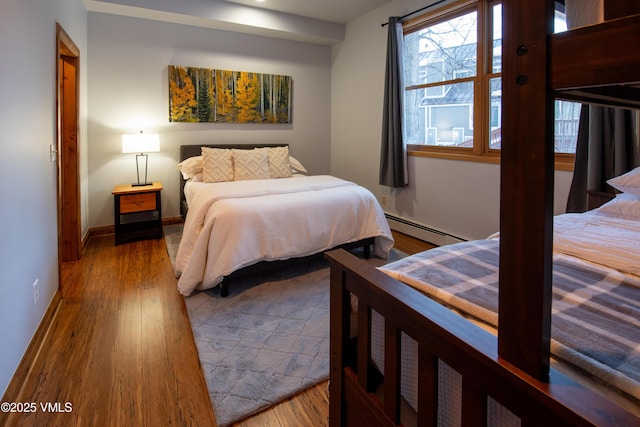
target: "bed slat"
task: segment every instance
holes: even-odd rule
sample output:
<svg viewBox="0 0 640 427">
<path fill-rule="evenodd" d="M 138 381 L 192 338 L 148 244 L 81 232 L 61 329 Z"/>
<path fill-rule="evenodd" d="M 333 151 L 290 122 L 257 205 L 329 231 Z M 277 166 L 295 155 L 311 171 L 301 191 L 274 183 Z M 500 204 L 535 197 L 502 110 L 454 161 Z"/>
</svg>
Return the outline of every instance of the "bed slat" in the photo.
<svg viewBox="0 0 640 427">
<path fill-rule="evenodd" d="M 466 378 L 463 378 L 462 399 L 462 425 L 472 427 L 482 427 L 486 424 L 485 420 L 487 419 L 487 401 L 486 394 L 482 392 L 482 389 L 476 387 L 475 383 Z"/>
<path fill-rule="evenodd" d="M 400 422 L 400 375 L 401 365 L 400 367 L 401 336 L 400 331 L 390 319 L 385 319 L 385 345 L 384 402 L 385 412 L 389 418 L 399 425 Z"/>
<path fill-rule="evenodd" d="M 418 361 L 418 389 L 424 391 L 418 394 L 418 426 L 433 426 L 437 425 L 438 379 L 438 370 L 437 357 L 423 344 L 419 344 Z"/>
<path fill-rule="evenodd" d="M 357 341 L 357 358 L 358 356 L 357 366 L 368 366 L 371 359 L 371 335 L 368 333 L 362 333 Z M 367 305 L 362 302 L 362 300 L 358 300 L 358 331 L 371 331 L 371 311 Z M 369 369 L 360 369 L 358 372 L 358 383 L 361 388 L 368 391 L 371 390 L 369 379 Z"/>
</svg>

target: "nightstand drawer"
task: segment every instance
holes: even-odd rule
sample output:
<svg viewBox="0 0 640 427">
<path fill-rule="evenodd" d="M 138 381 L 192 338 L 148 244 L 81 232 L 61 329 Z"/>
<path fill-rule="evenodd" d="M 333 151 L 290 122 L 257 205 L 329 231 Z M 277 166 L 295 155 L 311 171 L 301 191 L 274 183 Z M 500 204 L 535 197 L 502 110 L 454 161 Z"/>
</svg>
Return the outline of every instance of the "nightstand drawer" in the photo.
<svg viewBox="0 0 640 427">
<path fill-rule="evenodd" d="M 141 193 L 128 195 L 124 195 L 120 196 L 120 213 L 127 213 L 145 211 L 152 210 L 156 210 L 156 192 L 149 192 L 147 193 Z"/>
</svg>

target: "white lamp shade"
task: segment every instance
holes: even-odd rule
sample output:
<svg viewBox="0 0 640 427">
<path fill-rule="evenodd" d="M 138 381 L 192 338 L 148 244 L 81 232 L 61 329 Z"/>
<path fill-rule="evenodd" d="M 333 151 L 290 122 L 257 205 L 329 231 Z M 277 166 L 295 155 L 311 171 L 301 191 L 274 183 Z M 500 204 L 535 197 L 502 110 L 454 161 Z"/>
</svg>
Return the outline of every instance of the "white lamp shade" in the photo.
<svg viewBox="0 0 640 427">
<path fill-rule="evenodd" d="M 122 153 L 133 153 L 158 152 L 160 151 L 159 142 L 159 134 L 145 134 L 141 132 L 136 134 L 124 134 L 122 140 Z"/>
</svg>

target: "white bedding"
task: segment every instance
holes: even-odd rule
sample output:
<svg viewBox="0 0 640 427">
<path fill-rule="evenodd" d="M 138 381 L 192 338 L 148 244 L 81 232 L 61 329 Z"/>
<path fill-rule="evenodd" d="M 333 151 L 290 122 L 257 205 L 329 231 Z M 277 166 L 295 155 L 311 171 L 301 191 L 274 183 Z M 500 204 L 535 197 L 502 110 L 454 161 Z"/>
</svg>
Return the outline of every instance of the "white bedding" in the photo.
<svg viewBox="0 0 640 427">
<path fill-rule="evenodd" d="M 592 211 L 581 214 L 565 214 L 554 217 L 554 253 L 567 255 L 617 270 L 623 273 L 640 277 L 640 221 L 607 216 L 596 211 Z"/>
<path fill-rule="evenodd" d="M 187 297 L 195 289 L 208 289 L 220 283 L 224 277 L 239 269 L 264 260 L 280 260 L 310 255 L 344 244 L 375 236 L 374 253 L 385 260 L 394 243 L 390 229 L 383 212 L 374 196 L 366 189 L 353 183 L 330 176 L 323 175 L 274 179 L 223 182 L 219 183 L 190 183 L 185 192 L 189 194 L 189 209 L 176 261 L 176 270 L 179 275 L 178 290 Z"/>
</svg>

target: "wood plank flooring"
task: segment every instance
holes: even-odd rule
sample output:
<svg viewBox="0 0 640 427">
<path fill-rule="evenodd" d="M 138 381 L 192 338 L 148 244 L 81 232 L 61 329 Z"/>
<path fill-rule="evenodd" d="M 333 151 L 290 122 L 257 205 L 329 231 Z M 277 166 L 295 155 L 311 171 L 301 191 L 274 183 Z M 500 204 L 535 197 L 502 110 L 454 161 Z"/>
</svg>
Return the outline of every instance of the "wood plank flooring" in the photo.
<svg viewBox="0 0 640 427">
<path fill-rule="evenodd" d="M 113 236 L 100 236 L 91 239 L 81 260 L 64 265 L 62 277 L 68 291 L 54 317 L 49 331 L 17 397 L 5 396 L 5 400 L 37 403 L 38 409 L 35 413 L 0 414 L 0 426 L 216 426 L 215 420 L 204 381 L 183 299 L 176 290 L 176 280 L 173 275 L 163 240 L 148 240 L 117 246 L 113 246 Z M 327 381 L 235 425 L 244 427 L 327 426 L 328 405 Z M 433 246 L 404 235 L 394 233 L 397 249 L 411 253 Z M 60 412 L 41 411 L 40 404 L 60 404 Z"/>
</svg>

